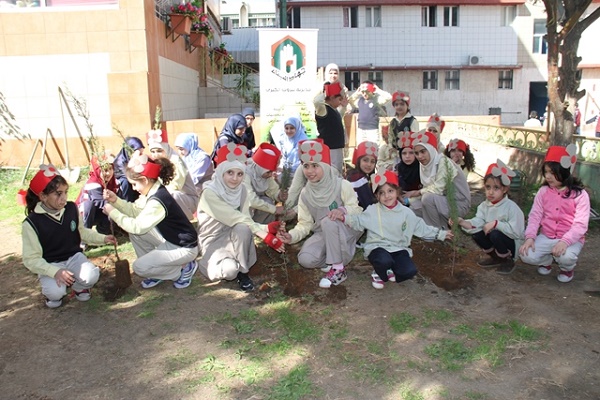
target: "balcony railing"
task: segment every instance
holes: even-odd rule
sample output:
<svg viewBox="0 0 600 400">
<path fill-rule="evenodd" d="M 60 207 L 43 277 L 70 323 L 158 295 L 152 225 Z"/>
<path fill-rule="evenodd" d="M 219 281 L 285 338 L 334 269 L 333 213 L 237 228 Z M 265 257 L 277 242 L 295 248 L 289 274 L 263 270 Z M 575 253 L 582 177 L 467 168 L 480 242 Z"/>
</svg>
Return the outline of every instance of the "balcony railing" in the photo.
<svg viewBox="0 0 600 400">
<path fill-rule="evenodd" d="M 457 137 L 469 137 L 492 142 L 503 145 L 536 151 L 543 153 L 548 149 L 549 145 L 548 136 L 545 131 L 521 127 L 488 125 L 469 122 L 451 121 L 447 121 L 447 130 L 454 132 Z M 600 163 L 600 139 L 592 137 L 577 135 L 573 135 L 573 143 L 577 144 L 578 155 L 578 159 L 590 162 Z"/>
</svg>

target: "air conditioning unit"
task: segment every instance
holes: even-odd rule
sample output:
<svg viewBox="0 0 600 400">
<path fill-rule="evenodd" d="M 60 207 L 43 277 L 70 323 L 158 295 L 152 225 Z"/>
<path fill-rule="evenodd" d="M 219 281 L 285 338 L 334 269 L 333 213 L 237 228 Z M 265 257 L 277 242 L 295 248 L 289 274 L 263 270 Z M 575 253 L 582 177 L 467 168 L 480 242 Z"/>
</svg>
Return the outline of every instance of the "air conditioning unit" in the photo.
<svg viewBox="0 0 600 400">
<path fill-rule="evenodd" d="M 468 59 L 468 64 L 471 66 L 475 66 L 481 64 L 481 60 L 482 61 L 480 56 L 472 55 L 470 55 Z"/>
<path fill-rule="evenodd" d="M 232 26 L 230 17 L 223 17 L 221 27 L 222 25 L 222 32 L 225 33 L 231 33 L 231 30 Z"/>
</svg>

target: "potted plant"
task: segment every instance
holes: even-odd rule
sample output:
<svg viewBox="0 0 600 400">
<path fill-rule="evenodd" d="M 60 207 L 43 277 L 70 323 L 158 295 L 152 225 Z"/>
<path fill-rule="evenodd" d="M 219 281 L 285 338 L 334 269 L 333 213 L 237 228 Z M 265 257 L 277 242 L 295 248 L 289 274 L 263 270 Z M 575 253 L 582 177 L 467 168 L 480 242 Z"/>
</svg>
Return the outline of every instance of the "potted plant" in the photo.
<svg viewBox="0 0 600 400">
<path fill-rule="evenodd" d="M 218 46 L 213 48 L 213 52 L 212 53 L 214 62 L 218 65 L 224 68 L 228 67 L 230 63 L 234 61 L 233 57 L 228 52 L 225 47 L 226 43 L 222 43 Z"/>
<path fill-rule="evenodd" d="M 169 14 L 171 23 L 171 27 L 174 31 L 180 35 L 188 35 L 191 31 L 192 24 L 193 20 L 199 13 L 199 8 L 192 2 L 188 1 L 171 7 L 171 13 Z"/>
<path fill-rule="evenodd" d="M 190 45 L 196 47 L 207 47 L 207 42 L 212 38 L 213 32 L 211 27 L 209 23 L 209 18 L 207 14 L 201 12 L 196 15 L 193 21 L 190 34 Z"/>
</svg>

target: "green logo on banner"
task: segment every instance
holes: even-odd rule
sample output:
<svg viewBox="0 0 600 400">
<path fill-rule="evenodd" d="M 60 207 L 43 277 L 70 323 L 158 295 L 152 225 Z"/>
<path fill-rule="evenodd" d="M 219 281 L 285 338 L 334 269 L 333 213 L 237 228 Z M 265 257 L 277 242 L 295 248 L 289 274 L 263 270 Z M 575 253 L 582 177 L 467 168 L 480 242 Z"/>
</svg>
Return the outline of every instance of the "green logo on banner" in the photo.
<svg viewBox="0 0 600 400">
<path fill-rule="evenodd" d="M 271 63 L 273 68 L 271 72 L 281 79 L 289 82 L 301 76 L 306 73 L 305 64 L 305 56 L 306 50 L 305 45 L 289 35 L 271 45 Z"/>
</svg>

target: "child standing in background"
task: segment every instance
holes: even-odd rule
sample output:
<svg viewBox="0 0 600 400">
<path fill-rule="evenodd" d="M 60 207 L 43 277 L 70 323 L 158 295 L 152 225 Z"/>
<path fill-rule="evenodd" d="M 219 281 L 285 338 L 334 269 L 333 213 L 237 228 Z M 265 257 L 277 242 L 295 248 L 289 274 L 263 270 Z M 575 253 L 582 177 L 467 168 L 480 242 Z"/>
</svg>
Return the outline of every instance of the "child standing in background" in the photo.
<svg viewBox="0 0 600 400">
<path fill-rule="evenodd" d="M 381 140 L 379 133 L 379 117 L 387 115 L 384 105 L 393 98 L 390 93 L 386 92 L 370 81 L 364 81 L 361 85 L 349 98 L 349 102 L 353 107 L 358 109 L 358 113 L 356 135 L 356 142 L 370 141 L 378 144 Z"/>
<path fill-rule="evenodd" d="M 375 169 L 377 161 L 378 148 L 376 143 L 367 141 L 359 143 L 353 154 L 353 163 L 355 168 L 347 172 L 346 179 L 351 183 L 358 198 L 359 205 L 363 210 L 376 201 L 371 188 L 371 176 L 375 173 Z"/>
<path fill-rule="evenodd" d="M 552 271 L 552 264 L 553 260 L 557 262 L 559 269 L 558 280 L 564 283 L 569 282 L 573 279 L 575 266 L 585 241 L 585 235 L 587 231 L 590 212 L 590 199 L 580 180 L 572 175 L 577 160 L 576 151 L 576 145 L 572 144 L 566 147 L 552 145 L 547 151 L 542 169 L 545 181 L 535 196 L 532 208 L 529 214 L 527 227 L 525 231 L 525 241 L 519 250 L 522 262 L 538 266 L 538 274 L 543 275 L 549 275 Z"/>
<path fill-rule="evenodd" d="M 345 131 L 340 113 L 336 110 L 342 104 L 343 98 L 341 82 L 331 83 L 326 82 L 323 86 L 323 90 L 315 96 L 313 101 L 315 108 L 315 116 L 319 138 L 323 140 L 331 155 L 331 166 L 335 168 L 341 176 L 343 169 L 343 153 L 345 145 Z"/>
<path fill-rule="evenodd" d="M 164 185 L 168 185 L 175 173 L 173 164 L 166 158 L 150 159 L 145 155 L 134 153 L 128 165 L 127 176 L 134 189 L 140 193 L 140 197 L 133 203 L 127 202 L 117 197 L 115 193 L 109 190 L 104 190 L 104 197 L 107 201 L 104 210 L 114 222 L 127 232 L 138 258 L 133 262 L 133 271 L 144 279 L 141 284 L 144 289 L 152 288 L 165 280 L 172 280 L 174 287 L 179 289 L 188 287 L 198 266 L 195 260 L 198 253 L 198 244 L 196 230 Z"/>
<path fill-rule="evenodd" d="M 466 233 L 470 234 L 475 242 L 488 255 L 477 263 L 481 268 L 497 268 L 496 272 L 500 274 L 510 274 L 515 268 L 514 262 L 517 257 L 517 251 L 523 243 L 524 221 L 523 213 L 517 204 L 508 198 L 511 180 L 516 174 L 499 159 L 495 163 L 490 165 L 484 177 L 484 186 L 486 198 L 478 207 L 475 217 L 465 220 L 459 217 L 458 223 Z M 454 222 L 449 220 L 450 225 Z"/>
<path fill-rule="evenodd" d="M 22 224 L 23 264 L 31 271 L 38 274 L 43 294 L 46 298 L 46 306 L 51 308 L 59 307 L 62 303 L 62 298 L 66 295 L 67 287 L 71 287 L 75 298 L 80 301 L 88 301 L 91 297 L 91 289 L 98 280 L 100 273 L 98 268 L 86 258 L 80 247 L 82 241 L 89 244 L 117 244 L 113 235 L 102 235 L 84 227 L 75 203 L 67 201 L 68 184 L 52 165 L 41 165 L 39 170 L 30 182 L 26 195 L 26 217 Z"/>
<path fill-rule="evenodd" d="M 398 141 L 402 136 L 404 132 L 419 132 L 419 124 L 417 120 L 410 112 L 410 97 L 408 92 L 404 91 L 397 91 L 392 96 L 392 104 L 395 110 L 395 114 L 390 122 L 388 130 L 389 142 L 393 147 L 399 150 Z"/>
<path fill-rule="evenodd" d="M 288 232 L 280 232 L 278 237 L 285 243 L 297 243 L 313 232 L 312 236 L 304 242 L 298 256 L 298 263 L 305 268 L 318 268 L 327 273 L 320 281 L 319 286 L 325 288 L 342 283 L 347 277 L 345 267 L 352 259 L 356 249 L 355 244 L 362 233 L 346 226 L 340 221 L 340 217 L 347 214 L 358 214 L 361 210 L 355 193 L 350 183 L 339 176 L 330 165 L 329 149 L 326 145 L 314 140 L 307 140 L 300 145 L 300 155 L 302 162 L 302 171 L 307 180 L 306 186 L 302 189 L 298 204 L 298 224 Z"/>
<path fill-rule="evenodd" d="M 372 286 L 377 289 L 383 289 L 385 282 L 392 281 L 401 282 L 412 278 L 417 273 L 417 269 L 412 259 L 411 241 L 413 236 L 429 239 L 445 240 L 453 237 L 451 232 L 428 226 L 409 209 L 398 202 L 401 195 L 398 179 L 395 173 L 391 171 L 383 171 L 373 177 L 373 189 L 378 202 L 368 207 L 362 214 L 352 215 L 345 215 L 340 218 L 356 231 L 367 230 L 367 238 L 363 246 L 365 256 L 374 267 L 372 275 Z"/>
</svg>

